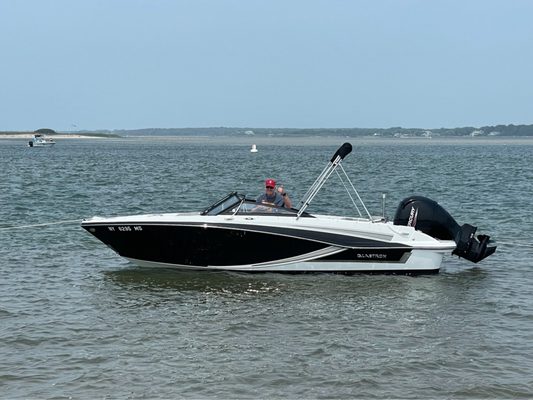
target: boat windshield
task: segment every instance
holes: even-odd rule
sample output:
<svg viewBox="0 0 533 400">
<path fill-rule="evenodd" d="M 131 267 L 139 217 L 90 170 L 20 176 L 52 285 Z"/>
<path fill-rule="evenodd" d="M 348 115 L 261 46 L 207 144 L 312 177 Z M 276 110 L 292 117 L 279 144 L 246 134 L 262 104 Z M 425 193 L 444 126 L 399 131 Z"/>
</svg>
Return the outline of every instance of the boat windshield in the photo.
<svg viewBox="0 0 533 400">
<path fill-rule="evenodd" d="M 234 208 L 232 207 L 237 206 L 245 199 L 245 195 L 241 195 L 236 192 L 232 192 L 203 211 L 200 215 L 217 215 L 223 213 L 229 209 Z"/>
<path fill-rule="evenodd" d="M 232 210 L 228 210 L 225 214 L 250 215 L 269 215 L 274 214 L 279 215 L 296 216 L 297 210 L 274 206 L 275 205 L 260 204 L 254 201 L 255 200 L 245 199 L 240 205 L 239 207 Z"/>
<path fill-rule="evenodd" d="M 243 195 L 233 192 L 232 192 L 203 211 L 200 215 L 218 215 L 222 214 L 227 215 L 270 215 L 274 214 L 282 216 L 296 216 L 298 210 L 264 204 L 259 204 L 254 200 L 248 199 Z M 304 212 L 305 216 L 311 216 Z"/>
</svg>

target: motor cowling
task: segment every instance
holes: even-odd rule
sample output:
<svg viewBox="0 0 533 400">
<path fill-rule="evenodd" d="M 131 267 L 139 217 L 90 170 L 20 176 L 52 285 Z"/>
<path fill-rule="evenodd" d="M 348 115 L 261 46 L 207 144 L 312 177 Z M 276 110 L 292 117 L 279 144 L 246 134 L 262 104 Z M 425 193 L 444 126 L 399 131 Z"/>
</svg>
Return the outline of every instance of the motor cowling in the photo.
<svg viewBox="0 0 533 400">
<path fill-rule="evenodd" d="M 393 223 L 396 225 L 411 226 L 437 239 L 446 240 L 454 240 L 457 246 L 452 253 L 476 263 L 494 253 L 496 246 L 488 246 L 491 238 L 487 235 L 482 235 L 474 236 L 477 228 L 469 224 L 459 225 L 451 215 L 442 207 L 437 202 L 422 196 L 410 196 L 400 202 L 395 214 Z"/>
</svg>

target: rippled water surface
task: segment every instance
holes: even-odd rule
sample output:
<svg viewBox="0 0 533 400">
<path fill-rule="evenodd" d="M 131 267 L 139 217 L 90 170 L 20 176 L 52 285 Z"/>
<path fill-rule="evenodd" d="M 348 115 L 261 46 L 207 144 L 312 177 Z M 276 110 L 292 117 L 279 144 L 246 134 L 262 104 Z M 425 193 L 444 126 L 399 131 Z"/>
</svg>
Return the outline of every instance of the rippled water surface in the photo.
<svg viewBox="0 0 533 400">
<path fill-rule="evenodd" d="M 500 398 L 533 397 L 533 279 L 531 275 L 533 250 L 533 140 L 496 139 L 487 141 L 469 139 L 416 141 L 353 139 L 354 151 L 343 164 L 373 214 L 381 214 L 381 193 L 387 193 L 386 214 L 393 215 L 398 201 L 411 194 L 421 194 L 439 201 L 460 223 L 472 223 L 498 243 L 497 253 L 478 264 L 445 256 L 441 274 L 421 277 L 202 273 L 142 269 L 129 264 L 80 228 L 79 223 L 64 222 L 100 215 L 200 210 L 233 189 L 255 196 L 261 192 L 264 177 L 275 177 L 284 184 L 295 201 L 300 198 L 344 139 L 265 139 L 258 142 L 259 153 L 249 153 L 250 142 L 205 138 L 189 139 L 143 139 L 59 140 L 55 148 L 27 148 L 22 140 L 0 140 L 0 372 L 0 398 Z M 355 215 L 341 186 L 332 178 L 308 211 Z M 55 225 L 27 226 L 61 221 Z"/>
</svg>

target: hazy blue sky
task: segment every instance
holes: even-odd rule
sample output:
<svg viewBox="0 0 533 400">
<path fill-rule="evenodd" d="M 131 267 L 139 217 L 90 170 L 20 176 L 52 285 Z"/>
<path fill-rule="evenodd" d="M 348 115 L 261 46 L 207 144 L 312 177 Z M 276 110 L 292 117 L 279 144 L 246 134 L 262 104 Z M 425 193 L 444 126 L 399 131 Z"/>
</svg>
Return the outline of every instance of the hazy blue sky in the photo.
<svg viewBox="0 0 533 400">
<path fill-rule="evenodd" d="M 60 130 L 165 127 L 389 127 L 393 126 L 431 128 L 533 122 L 533 1 L 525 0 L 389 0 L 261 0 L 75 0 L 0 0 L 0 130 L 18 130 L 48 127 Z"/>
</svg>

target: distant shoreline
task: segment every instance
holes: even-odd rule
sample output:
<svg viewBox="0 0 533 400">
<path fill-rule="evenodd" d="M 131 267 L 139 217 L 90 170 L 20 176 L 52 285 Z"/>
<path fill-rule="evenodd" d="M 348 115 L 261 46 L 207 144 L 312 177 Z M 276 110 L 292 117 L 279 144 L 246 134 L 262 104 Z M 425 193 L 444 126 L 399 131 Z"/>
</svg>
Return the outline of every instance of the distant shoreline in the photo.
<svg viewBox="0 0 533 400">
<path fill-rule="evenodd" d="M 54 139 L 98 139 L 121 138 L 116 135 L 101 135 L 79 134 L 65 134 L 62 133 L 58 134 L 47 134 L 43 135 Z M 14 133 L 16 132 L 10 133 L 12 132 L 6 133 L 0 132 L 0 139 L 31 139 L 36 133 L 29 132 Z"/>
<path fill-rule="evenodd" d="M 417 137 L 346 136 L 321 135 L 253 135 L 244 135 L 240 136 L 234 135 L 225 136 L 219 135 L 165 135 L 129 136 L 78 134 L 55 133 L 55 134 L 44 135 L 57 140 L 85 140 L 94 139 L 98 140 L 121 141 L 135 143 L 159 142 L 208 145 L 229 145 L 250 147 L 255 143 L 260 152 L 262 147 L 293 146 L 337 146 L 345 142 L 350 142 L 353 146 L 414 145 L 425 145 L 429 146 L 440 145 L 504 145 L 508 144 L 517 145 L 533 145 L 533 136 L 478 136 L 474 137 L 466 136 L 436 136 L 431 138 Z M 31 132 L 0 132 L 0 140 L 30 140 L 35 133 Z"/>
<path fill-rule="evenodd" d="M 430 139 L 473 137 L 484 137 L 489 139 L 496 136 L 510 138 L 520 137 L 522 138 L 533 137 L 533 124 L 507 125 L 498 125 L 475 127 L 469 126 L 450 128 L 441 127 L 432 129 L 420 128 L 391 127 L 387 128 L 262 128 L 228 127 L 152 128 L 128 129 L 73 130 L 59 131 L 49 128 L 42 128 L 30 131 L 24 130 L 0 130 L 0 137 L 17 138 L 36 133 L 41 133 L 52 137 L 73 138 L 83 138 L 87 137 L 94 138 L 122 138 L 141 137 L 145 138 L 168 137 L 206 137 L 237 138 L 237 140 L 258 140 L 276 138 L 326 137 L 343 137 L 356 139 L 369 137 L 397 139 Z"/>
</svg>

